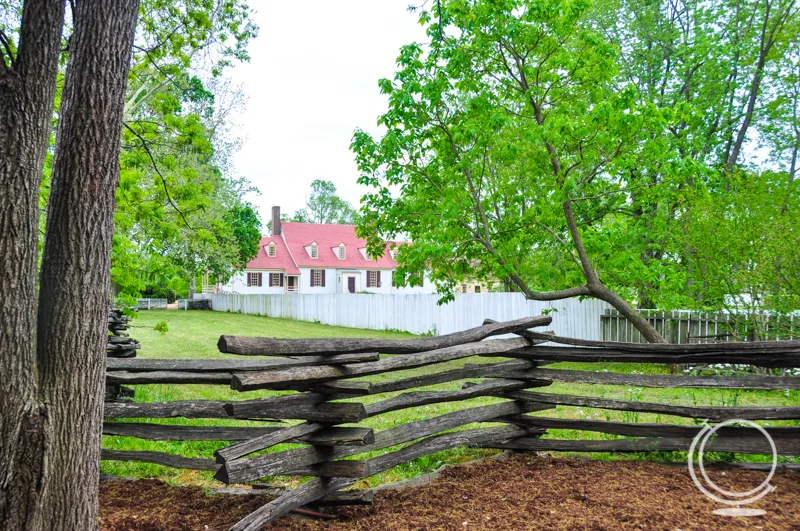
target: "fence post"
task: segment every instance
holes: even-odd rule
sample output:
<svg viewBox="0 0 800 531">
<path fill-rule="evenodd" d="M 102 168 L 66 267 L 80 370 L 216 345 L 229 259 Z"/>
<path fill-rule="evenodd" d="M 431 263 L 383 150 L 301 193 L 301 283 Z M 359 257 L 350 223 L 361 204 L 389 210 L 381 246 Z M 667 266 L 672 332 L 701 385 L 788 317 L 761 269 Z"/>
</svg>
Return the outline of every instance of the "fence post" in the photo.
<svg viewBox="0 0 800 531">
<path fill-rule="evenodd" d="M 148 310 L 150 310 L 151 309 L 150 304 L 150 300 L 148 297 L 147 301 L 148 305 Z"/>
</svg>

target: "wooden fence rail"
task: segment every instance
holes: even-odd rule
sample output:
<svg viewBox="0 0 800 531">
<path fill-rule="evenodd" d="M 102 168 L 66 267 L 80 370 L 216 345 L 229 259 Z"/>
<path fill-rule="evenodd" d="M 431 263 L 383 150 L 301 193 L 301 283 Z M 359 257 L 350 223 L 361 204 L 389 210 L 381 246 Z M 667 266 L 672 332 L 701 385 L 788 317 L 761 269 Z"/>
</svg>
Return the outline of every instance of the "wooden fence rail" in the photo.
<svg viewBox="0 0 800 531">
<path fill-rule="evenodd" d="M 800 376 L 690 376 L 634 374 L 542 368 L 546 364 L 563 361 L 593 362 L 632 361 L 647 363 L 732 363 L 768 367 L 800 367 L 800 341 L 745 343 L 739 342 L 660 345 L 575 340 L 529 330 L 550 324 L 550 318 L 538 316 L 506 322 L 487 321 L 480 327 L 444 336 L 396 341 L 365 339 L 281 339 L 222 336 L 219 350 L 248 358 L 213 360 L 108 359 L 107 382 L 118 385 L 155 383 L 227 385 L 238 391 L 269 389 L 292 392 L 270 397 L 238 401 L 106 402 L 103 434 L 154 440 L 215 440 L 232 442 L 207 458 L 193 458 L 160 452 L 103 450 L 102 459 L 140 461 L 175 467 L 214 471 L 216 479 L 228 483 L 243 483 L 274 475 L 312 476 L 300 487 L 284 492 L 230 529 L 253 531 L 300 506 L 316 502 L 364 478 L 425 455 L 460 446 L 525 450 L 608 452 L 686 451 L 701 428 L 668 420 L 680 417 L 720 422 L 730 419 L 773 420 L 800 420 L 800 407 L 739 407 L 687 406 L 545 392 L 553 382 L 651 387 L 780 390 L 800 388 Z M 363 426 L 344 426 L 387 412 L 487 396 L 501 398 L 501 402 L 482 406 L 468 405 L 463 409 L 377 431 Z M 533 415 L 558 406 L 590 408 L 659 414 L 664 422 L 644 423 L 564 419 Z M 713 451 L 772 454 L 772 448 L 757 430 L 733 426 L 721 429 L 708 448 Z M 256 420 L 261 426 L 190 426 L 147 423 L 139 419 L 200 418 Z M 789 456 L 800 455 L 800 427 L 771 427 L 778 453 Z M 562 429 L 603 433 L 624 438 L 611 440 L 542 438 L 548 431 Z M 427 374 L 372 382 L 353 379 L 429 366 Z M 458 369 L 437 369 L 437 364 L 475 356 L 506 359 L 467 364 Z M 413 390 L 421 387 L 473 379 L 455 390 Z M 395 394 L 364 406 L 357 397 L 383 393 Z M 262 452 L 284 442 L 302 446 L 266 453 Z M 491 335 L 516 334 L 510 339 L 493 339 Z M 561 342 L 569 346 L 553 347 L 545 342 Z M 357 456 L 372 452 L 374 456 L 360 460 Z M 138 419 L 128 423 L 116 419 Z"/>
</svg>

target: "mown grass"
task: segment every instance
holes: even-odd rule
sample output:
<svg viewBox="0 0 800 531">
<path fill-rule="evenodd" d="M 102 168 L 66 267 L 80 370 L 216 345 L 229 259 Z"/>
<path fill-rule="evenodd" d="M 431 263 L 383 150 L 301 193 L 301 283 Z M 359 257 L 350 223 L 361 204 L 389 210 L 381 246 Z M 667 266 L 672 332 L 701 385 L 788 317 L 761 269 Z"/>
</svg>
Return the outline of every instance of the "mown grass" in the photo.
<svg viewBox="0 0 800 531">
<path fill-rule="evenodd" d="M 411 338 L 411 334 L 333 327 L 311 323 L 221 312 L 142 311 L 132 324 L 131 335 L 143 344 L 138 356 L 144 358 L 225 358 L 231 356 L 217 352 L 216 343 L 221 334 L 279 337 L 364 337 Z M 537 391 L 695 406 L 797 405 L 800 401 L 800 391 L 757 391 L 633 388 L 622 386 L 575 384 L 555 384 Z M 221 385 L 135 385 L 136 401 L 208 400 L 244 400 L 281 394 L 269 391 L 237 392 Z M 127 437 L 104 436 L 103 448 L 123 450 L 150 450 L 174 453 L 186 456 L 211 458 L 215 450 L 230 443 L 215 441 L 151 441 Z M 431 471 L 446 463 L 458 463 L 494 453 L 488 450 L 461 448 L 424 457 L 371 478 L 363 483 L 371 485 L 399 480 Z M 360 424 L 379 430 L 465 408 L 496 403 L 500 399 L 485 397 L 465 401 L 430 405 L 387 413 L 367 419 Z M 213 481 L 212 473 L 173 469 L 145 463 L 104 461 L 101 466 L 102 473 L 139 477 L 156 477 L 170 482 L 207 484 Z M 556 409 L 538 413 L 544 416 L 637 422 L 666 422 L 692 424 L 692 419 L 626 412 L 560 406 Z M 666 367 L 646 364 L 596 364 L 562 363 L 550 367 L 557 368 L 651 374 L 667 373 Z M 498 361 L 484 358 L 473 358 L 410 370 L 362 378 L 374 383 L 460 367 L 467 363 Z M 131 419 L 129 420 L 189 425 L 260 425 L 254 422 L 207 419 Z M 685 453 L 654 453 L 626 455 L 593 454 L 594 458 L 685 460 Z M 547 437 L 575 439 L 579 438 L 612 439 L 617 436 L 571 430 L 553 430 Z M 366 404 L 386 399 L 400 393 L 388 393 L 356 399 Z M 453 390 L 461 387 L 463 381 L 428 387 L 420 390 Z M 163 320 L 169 325 L 167 334 L 160 334 L 153 328 Z M 750 460 L 765 460 L 768 456 L 738 456 Z M 270 451 L 286 450 L 293 445 L 278 445 Z M 374 456 L 381 452 L 359 455 L 359 459 Z M 297 479 L 277 477 L 278 481 L 291 482 Z M 710 458 L 731 459 L 727 454 Z"/>
</svg>

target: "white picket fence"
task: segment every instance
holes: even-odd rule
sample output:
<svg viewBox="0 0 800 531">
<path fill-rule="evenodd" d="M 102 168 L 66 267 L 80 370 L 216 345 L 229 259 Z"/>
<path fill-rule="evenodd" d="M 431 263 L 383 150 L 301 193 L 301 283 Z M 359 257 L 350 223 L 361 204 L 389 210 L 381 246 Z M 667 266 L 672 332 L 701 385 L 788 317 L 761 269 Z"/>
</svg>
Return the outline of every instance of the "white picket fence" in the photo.
<svg viewBox="0 0 800 531">
<path fill-rule="evenodd" d="M 550 302 L 527 301 L 521 293 L 485 293 L 481 294 L 457 294 L 454 302 L 437 306 L 438 295 L 329 294 L 317 295 L 308 294 L 248 295 L 220 294 L 203 294 L 196 297 L 210 299 L 213 311 L 234 312 L 321 323 L 329 325 L 376 330 L 400 330 L 418 334 L 447 334 L 480 325 L 485 317 L 503 321 L 548 313 L 554 320 L 549 328 L 558 334 L 576 338 L 598 340 L 602 338 L 601 316 L 605 310 L 611 308 L 607 303 L 590 299 L 582 301 L 575 299 Z"/>
</svg>

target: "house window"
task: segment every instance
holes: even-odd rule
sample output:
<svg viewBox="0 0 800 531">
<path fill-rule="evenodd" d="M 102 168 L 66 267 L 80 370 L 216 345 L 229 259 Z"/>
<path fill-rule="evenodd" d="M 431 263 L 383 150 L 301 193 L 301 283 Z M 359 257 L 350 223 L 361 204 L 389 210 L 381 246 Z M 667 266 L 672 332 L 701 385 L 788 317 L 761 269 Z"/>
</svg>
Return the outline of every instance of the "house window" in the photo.
<svg viewBox="0 0 800 531">
<path fill-rule="evenodd" d="M 367 271 L 367 288 L 373 288 L 380 287 L 380 271 Z"/>
<path fill-rule="evenodd" d="M 280 273 L 270 273 L 270 287 L 281 287 L 282 285 L 282 274 Z"/>
<path fill-rule="evenodd" d="M 318 258 L 318 248 L 317 244 L 312 244 L 310 248 L 310 254 L 311 258 L 315 259 Z"/>
<path fill-rule="evenodd" d="M 270 243 L 267 248 L 267 253 L 269 257 L 275 257 L 276 255 L 276 246 L 274 243 Z"/>
<path fill-rule="evenodd" d="M 346 256 L 346 248 L 344 244 L 340 244 L 339 248 L 338 249 L 338 258 L 341 260 L 345 260 Z"/>
<path fill-rule="evenodd" d="M 481 287 L 480 285 L 476 285 L 474 288 L 474 292 L 477 293 L 481 293 Z"/>
<path fill-rule="evenodd" d="M 316 270 L 312 269 L 311 274 L 310 283 L 311 287 L 325 287 L 325 270 Z"/>
<path fill-rule="evenodd" d="M 255 272 L 249 272 L 247 275 L 247 286 L 261 286 L 261 273 Z"/>
</svg>

